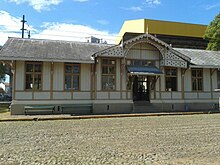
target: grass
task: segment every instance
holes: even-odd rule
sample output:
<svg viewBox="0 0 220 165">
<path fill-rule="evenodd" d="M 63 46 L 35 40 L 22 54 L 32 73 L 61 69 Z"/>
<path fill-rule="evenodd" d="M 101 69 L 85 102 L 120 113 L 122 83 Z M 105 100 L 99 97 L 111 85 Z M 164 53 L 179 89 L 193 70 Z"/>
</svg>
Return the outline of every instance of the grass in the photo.
<svg viewBox="0 0 220 165">
<path fill-rule="evenodd" d="M 0 105 L 0 113 L 5 113 L 9 111 L 9 107 L 8 109 L 9 105 L 5 104 L 6 105 Z"/>
</svg>

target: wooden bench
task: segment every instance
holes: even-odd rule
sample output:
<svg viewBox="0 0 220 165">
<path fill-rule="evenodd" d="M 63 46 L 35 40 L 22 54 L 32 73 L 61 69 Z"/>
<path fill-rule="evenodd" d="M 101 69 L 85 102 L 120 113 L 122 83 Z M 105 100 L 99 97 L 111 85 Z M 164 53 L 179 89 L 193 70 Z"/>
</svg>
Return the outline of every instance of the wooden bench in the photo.
<svg viewBox="0 0 220 165">
<path fill-rule="evenodd" d="M 67 104 L 63 105 L 59 105 L 61 106 L 59 107 L 61 111 L 61 113 L 66 114 L 77 115 L 90 114 L 92 113 L 93 105 L 91 104 Z"/>
<path fill-rule="evenodd" d="M 51 105 L 28 105 L 24 107 L 25 111 L 25 115 L 42 115 L 49 114 L 53 114 L 55 109 L 55 106 Z"/>
</svg>

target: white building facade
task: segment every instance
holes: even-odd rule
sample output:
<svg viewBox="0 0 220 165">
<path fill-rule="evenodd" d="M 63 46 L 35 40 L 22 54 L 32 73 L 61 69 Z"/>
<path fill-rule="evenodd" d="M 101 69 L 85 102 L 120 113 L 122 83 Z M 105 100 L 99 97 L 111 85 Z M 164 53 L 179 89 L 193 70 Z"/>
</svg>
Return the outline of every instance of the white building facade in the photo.
<svg viewBox="0 0 220 165">
<path fill-rule="evenodd" d="M 13 80 L 13 99 L 11 107 L 11 114 L 25 114 L 29 111 L 39 114 L 46 112 L 54 114 L 92 114 L 154 112 L 198 111 L 214 110 L 218 110 L 218 99 L 220 93 L 214 90 L 220 88 L 220 52 L 191 49 L 180 49 L 174 48 L 153 36 L 149 34 L 143 34 L 113 46 L 101 44 L 80 43 L 65 41 L 56 41 L 27 39 L 9 38 L 0 53 L 0 57 L 1 61 L 11 65 L 14 75 Z"/>
</svg>

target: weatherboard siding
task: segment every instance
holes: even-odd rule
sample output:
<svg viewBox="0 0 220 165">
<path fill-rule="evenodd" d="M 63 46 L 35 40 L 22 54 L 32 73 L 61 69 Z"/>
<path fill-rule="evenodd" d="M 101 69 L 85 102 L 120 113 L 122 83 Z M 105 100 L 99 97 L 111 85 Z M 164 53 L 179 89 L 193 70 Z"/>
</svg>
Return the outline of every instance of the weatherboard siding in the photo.
<svg viewBox="0 0 220 165">
<path fill-rule="evenodd" d="M 48 90 L 50 90 L 51 78 L 50 80 L 51 76 L 50 77 L 51 73 L 51 67 L 50 62 L 43 62 L 43 76 L 42 74 L 43 78 L 43 83 L 42 81 L 43 87 L 43 91 Z"/>
<path fill-rule="evenodd" d="M 211 92 L 211 88 L 210 75 L 211 77 L 210 73 L 210 69 L 203 69 L 203 85 L 204 83 L 203 87 L 203 91 L 209 92 L 210 90 Z"/>
<path fill-rule="evenodd" d="M 91 70 L 90 72 L 91 67 L 90 65 L 92 64 L 81 64 L 80 69 L 81 67 L 80 78 L 80 90 L 83 91 L 90 91 L 91 75 Z"/>
<path fill-rule="evenodd" d="M 25 80 L 25 69 L 24 62 L 22 61 L 16 61 L 16 74 L 15 78 L 16 76 L 15 83 L 16 83 L 15 88 L 16 86 L 15 90 L 24 90 Z"/>
<path fill-rule="evenodd" d="M 54 74 L 53 79 L 54 77 L 53 84 L 53 90 L 56 91 L 63 91 L 64 89 L 64 63 L 60 63 L 56 62 L 55 64 L 54 62 Z"/>
</svg>

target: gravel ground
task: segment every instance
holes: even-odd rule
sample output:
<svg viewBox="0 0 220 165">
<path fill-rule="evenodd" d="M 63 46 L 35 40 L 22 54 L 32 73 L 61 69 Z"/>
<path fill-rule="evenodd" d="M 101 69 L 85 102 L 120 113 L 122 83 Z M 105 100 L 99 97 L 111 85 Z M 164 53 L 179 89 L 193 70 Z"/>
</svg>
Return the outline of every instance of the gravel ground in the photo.
<svg viewBox="0 0 220 165">
<path fill-rule="evenodd" d="M 10 165 L 25 164 L 29 165 L 36 164 L 115 164 L 170 164 L 196 164 L 200 165 L 213 164 L 220 164 L 220 114 L 209 114 L 205 115 L 199 115 L 147 117 L 119 118 L 98 119 L 76 120 L 45 121 L 15 122 L 0 122 L 0 165 Z"/>
</svg>

